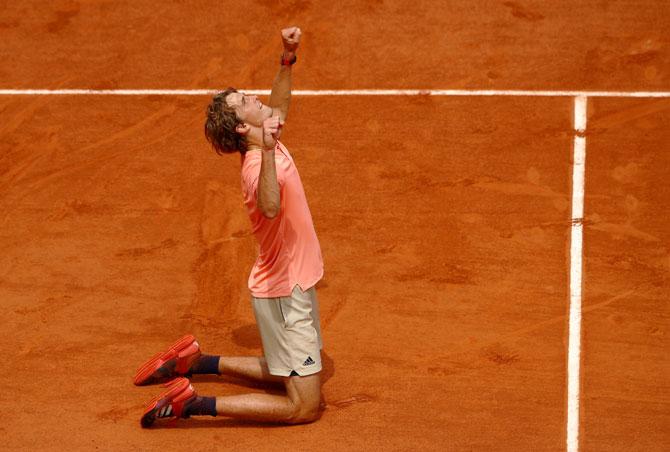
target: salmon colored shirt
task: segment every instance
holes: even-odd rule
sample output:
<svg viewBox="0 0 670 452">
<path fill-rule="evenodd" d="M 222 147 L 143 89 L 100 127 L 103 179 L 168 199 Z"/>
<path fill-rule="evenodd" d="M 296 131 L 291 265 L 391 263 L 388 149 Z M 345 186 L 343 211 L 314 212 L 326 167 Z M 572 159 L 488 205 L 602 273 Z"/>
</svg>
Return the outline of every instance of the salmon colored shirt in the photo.
<svg viewBox="0 0 670 452">
<path fill-rule="evenodd" d="M 248 286 L 253 296 L 259 298 L 271 298 L 289 296 L 297 283 L 304 292 L 315 285 L 323 276 L 323 263 L 321 251 L 300 177 L 292 157 L 284 145 L 280 143 L 275 152 L 276 171 L 280 192 L 280 212 L 274 219 L 267 219 L 257 207 L 257 191 L 262 157 L 260 151 L 252 151 L 242 155 L 241 180 L 245 205 L 251 221 L 253 232 L 259 244 L 259 254 L 248 280 Z"/>
</svg>

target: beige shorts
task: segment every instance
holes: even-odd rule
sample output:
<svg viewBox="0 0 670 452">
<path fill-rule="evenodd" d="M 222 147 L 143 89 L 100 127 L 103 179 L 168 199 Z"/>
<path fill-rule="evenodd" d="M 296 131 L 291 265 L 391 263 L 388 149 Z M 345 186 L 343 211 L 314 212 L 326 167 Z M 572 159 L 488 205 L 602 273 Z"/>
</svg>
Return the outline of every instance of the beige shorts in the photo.
<svg viewBox="0 0 670 452">
<path fill-rule="evenodd" d="M 305 376 L 319 372 L 322 368 L 320 351 L 322 347 L 318 300 L 314 286 L 304 292 L 296 284 L 290 296 L 273 298 L 257 298 L 252 296 L 252 304 L 262 342 L 264 354 L 270 373 L 277 376 L 287 376 L 294 375 Z"/>
</svg>

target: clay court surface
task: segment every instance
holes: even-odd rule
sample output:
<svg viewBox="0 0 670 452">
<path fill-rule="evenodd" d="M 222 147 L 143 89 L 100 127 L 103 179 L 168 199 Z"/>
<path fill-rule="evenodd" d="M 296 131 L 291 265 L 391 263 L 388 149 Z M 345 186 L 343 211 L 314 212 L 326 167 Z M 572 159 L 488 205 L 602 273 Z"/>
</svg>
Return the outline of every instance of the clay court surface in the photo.
<svg viewBox="0 0 670 452">
<path fill-rule="evenodd" d="M 217 157 L 201 133 L 208 96 L 72 96 L 0 96 L 0 313 L 5 370 L 0 377 L 0 450 L 348 450 L 565 451 L 574 98 L 570 97 L 294 96 L 283 140 L 293 154 L 303 180 L 323 252 L 326 274 L 317 287 L 322 310 L 325 412 L 317 423 L 287 428 L 215 418 L 188 419 L 171 427 L 143 430 L 138 423 L 144 406 L 161 388 L 132 386 L 136 366 L 187 332 L 195 334 L 207 354 L 261 355 L 246 280 L 257 250 L 242 203 L 238 156 Z M 269 89 L 278 65 L 281 27 L 298 23 L 304 32 L 294 76 L 294 89 L 482 89 L 670 91 L 670 3 L 659 1 L 575 1 L 341 2 L 293 1 L 156 3 L 147 1 L 107 2 L 3 2 L 0 8 L 0 89 L 65 88 L 118 89 Z M 589 98 L 586 150 L 579 446 L 583 451 L 664 451 L 670 444 L 670 98 Z M 203 396 L 274 390 L 221 377 L 193 377 L 193 385 Z"/>
</svg>

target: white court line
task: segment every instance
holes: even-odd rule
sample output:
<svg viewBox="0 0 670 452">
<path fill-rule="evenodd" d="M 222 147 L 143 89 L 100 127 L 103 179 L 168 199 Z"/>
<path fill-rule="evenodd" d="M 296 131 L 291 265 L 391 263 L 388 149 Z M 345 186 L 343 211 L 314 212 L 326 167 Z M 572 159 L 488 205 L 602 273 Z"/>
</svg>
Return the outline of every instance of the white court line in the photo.
<svg viewBox="0 0 670 452">
<path fill-rule="evenodd" d="M 585 169 L 586 139 L 584 135 L 587 121 L 587 98 L 583 96 L 577 96 L 574 100 L 574 125 L 575 131 L 573 155 L 572 194 L 572 218 L 570 260 L 570 294 L 569 317 L 567 386 L 567 433 L 566 446 L 568 452 L 577 452 L 579 447 L 579 418 L 580 384 L 581 318 L 582 289 L 583 225 L 584 201 Z"/>
<path fill-rule="evenodd" d="M 670 98 L 670 91 L 634 91 L 630 92 L 622 91 L 572 91 L 522 90 L 446 90 L 424 89 L 360 89 L 358 90 L 293 90 L 291 95 L 300 96 L 494 96 L 555 97 L 619 97 L 658 98 Z M 220 91 L 216 89 L 0 89 L 0 95 L 97 95 L 116 95 L 120 96 L 149 95 L 158 95 L 167 96 L 171 95 L 194 96 L 212 95 Z M 247 93 L 259 95 L 270 95 L 270 90 L 262 89 L 239 90 Z"/>
</svg>

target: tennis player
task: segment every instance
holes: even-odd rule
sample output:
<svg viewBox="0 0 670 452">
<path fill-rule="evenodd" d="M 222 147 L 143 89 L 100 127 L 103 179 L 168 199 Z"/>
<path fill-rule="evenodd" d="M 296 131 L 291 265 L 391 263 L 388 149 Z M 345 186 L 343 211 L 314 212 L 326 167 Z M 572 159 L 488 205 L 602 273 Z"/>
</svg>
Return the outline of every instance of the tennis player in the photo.
<svg viewBox="0 0 670 452">
<path fill-rule="evenodd" d="M 141 424 L 146 428 L 161 419 L 178 419 L 201 415 L 230 417 L 258 421 L 295 424 L 311 422 L 319 418 L 321 395 L 321 354 L 322 344 L 317 296 L 314 285 L 324 276 L 322 256 L 301 180 L 293 158 L 284 144 L 279 141 L 289 108 L 291 97 L 291 75 L 301 35 L 299 27 L 290 27 L 281 31 L 283 46 L 279 71 L 274 81 L 268 105 L 263 104 L 257 97 L 229 88 L 215 95 L 207 109 L 205 136 L 218 154 L 241 154 L 241 184 L 244 201 L 259 248 L 259 254 L 248 280 L 253 309 L 262 341 L 264 357 L 231 357 L 203 354 L 195 336 L 186 336 L 142 365 L 135 376 L 135 384 L 142 385 L 172 379 L 167 385 L 167 390 L 151 401 L 143 413 Z M 275 395 L 255 393 L 231 396 L 208 397 L 197 395 L 188 378 L 194 374 L 221 374 L 284 385 L 286 395 Z"/>
</svg>

